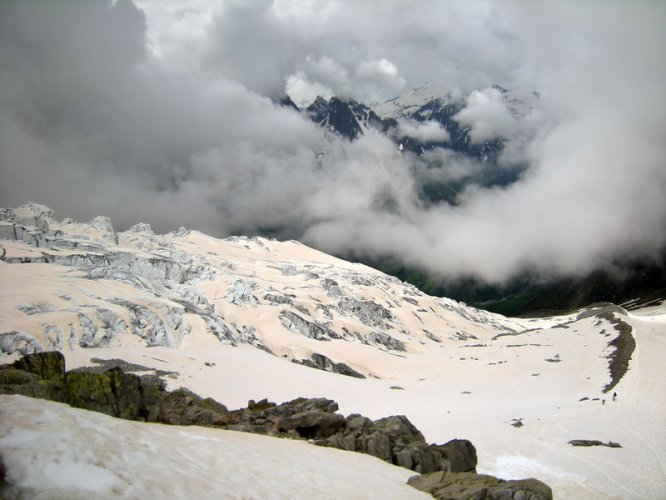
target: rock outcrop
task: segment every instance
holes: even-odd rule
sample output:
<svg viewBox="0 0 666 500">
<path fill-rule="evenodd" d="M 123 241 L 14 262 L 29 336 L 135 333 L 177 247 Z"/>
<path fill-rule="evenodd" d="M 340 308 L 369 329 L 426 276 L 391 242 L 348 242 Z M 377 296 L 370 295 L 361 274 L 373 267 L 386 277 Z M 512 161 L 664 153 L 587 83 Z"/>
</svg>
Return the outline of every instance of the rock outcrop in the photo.
<svg viewBox="0 0 666 500">
<path fill-rule="evenodd" d="M 224 406 L 209 398 L 205 400 L 185 388 L 167 392 L 164 382 L 154 377 L 140 377 L 131 373 L 125 373 L 121 367 L 113 367 L 101 372 L 94 370 L 83 370 L 65 371 L 65 361 L 62 353 L 53 351 L 28 355 L 11 364 L 0 366 L 0 394 L 18 394 L 61 402 L 75 407 L 103 413 L 124 419 L 182 425 L 208 425 L 228 411 Z"/>
<path fill-rule="evenodd" d="M 251 400 L 247 408 L 232 411 L 219 418 L 213 425 L 227 429 L 301 439 L 307 439 L 319 445 L 370 454 L 390 463 L 424 473 L 440 470 L 457 471 L 474 471 L 477 463 L 476 450 L 468 440 L 454 440 L 442 445 L 428 445 L 423 436 L 405 416 L 392 416 L 373 421 L 358 414 L 353 414 L 346 418 L 336 413 L 338 406 L 334 401 L 326 399 L 307 399 L 301 398 L 278 405 L 264 400 L 257 403 Z"/>
<path fill-rule="evenodd" d="M 535 479 L 516 480 L 506 481 L 491 476 L 466 472 L 457 472 L 439 471 L 433 473 L 411 477 L 407 483 L 420 490 L 428 493 L 437 499 L 442 500 L 464 499 L 469 500 L 551 500 L 553 497 L 551 488 L 542 482 Z"/>
</svg>

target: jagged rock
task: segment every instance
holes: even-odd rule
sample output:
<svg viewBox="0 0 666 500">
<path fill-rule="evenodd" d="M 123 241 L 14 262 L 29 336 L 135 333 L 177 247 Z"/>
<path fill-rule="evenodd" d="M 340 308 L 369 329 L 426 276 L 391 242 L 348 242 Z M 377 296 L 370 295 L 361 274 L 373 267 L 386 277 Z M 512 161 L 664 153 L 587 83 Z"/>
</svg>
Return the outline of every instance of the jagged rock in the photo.
<svg viewBox="0 0 666 500">
<path fill-rule="evenodd" d="M 338 405 L 331 400 L 301 398 L 279 405 L 275 405 L 266 401 L 258 403 L 250 402 L 247 409 L 233 410 L 214 423 L 222 428 L 280 436 L 309 439 L 320 445 L 369 454 L 394 464 L 409 468 L 418 472 L 429 472 L 439 470 L 470 471 L 476 468 L 476 453 L 472 444 L 464 440 L 454 440 L 443 445 L 428 445 L 423 436 L 405 416 L 393 416 L 373 421 L 356 413 L 345 418 L 337 414 Z"/>
<path fill-rule="evenodd" d="M 466 472 L 437 471 L 419 476 L 415 476 L 409 479 L 408 484 L 420 490 L 430 494 L 437 499 L 446 500 L 458 499 L 483 500 L 547 500 L 553 499 L 551 487 L 535 479 L 505 481 L 491 476 Z"/>
<path fill-rule="evenodd" d="M 296 431 L 299 436 L 307 439 L 327 437 L 332 435 L 345 425 L 345 419 L 341 414 L 323 412 L 318 409 L 307 411 L 302 411 L 292 415 L 282 418 L 277 421 L 277 426 L 279 430 L 289 433 L 289 431 Z"/>
<path fill-rule="evenodd" d="M 345 363 L 337 363 L 326 356 L 318 353 L 312 353 L 310 359 L 292 360 L 292 362 L 306 366 L 319 369 L 330 372 L 358 378 L 366 378 L 364 375 L 354 370 Z"/>
<path fill-rule="evenodd" d="M 449 463 L 451 471 L 472 471 L 476 469 L 477 459 L 476 450 L 470 441 L 466 440 L 454 439 L 442 445 L 431 445 L 431 447 L 436 447 L 437 451 L 443 455 Z"/>
<path fill-rule="evenodd" d="M 165 394 L 161 401 L 161 407 L 158 420 L 163 423 L 178 425 L 210 425 L 215 421 L 228 412 L 228 409 L 223 405 L 210 398 L 202 398 L 185 388 L 181 388 Z"/>
</svg>

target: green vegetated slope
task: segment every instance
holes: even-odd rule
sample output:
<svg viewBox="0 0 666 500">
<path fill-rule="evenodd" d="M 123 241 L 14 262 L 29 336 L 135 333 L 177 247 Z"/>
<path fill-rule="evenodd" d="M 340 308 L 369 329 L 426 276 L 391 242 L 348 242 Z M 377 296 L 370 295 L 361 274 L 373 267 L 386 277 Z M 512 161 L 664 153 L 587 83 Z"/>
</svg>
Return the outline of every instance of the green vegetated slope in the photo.
<svg viewBox="0 0 666 500">
<path fill-rule="evenodd" d="M 409 266 L 396 259 L 361 259 L 366 263 L 412 284 L 430 295 L 450 297 L 476 307 L 509 316 L 551 314 L 574 310 L 598 302 L 609 302 L 626 305 L 629 309 L 666 298 L 666 249 L 657 260 L 650 262 L 635 262 L 621 263 L 615 271 L 597 270 L 581 277 L 556 277 L 548 280 L 538 279 L 528 273 L 514 278 L 503 286 L 488 285 L 472 277 L 453 280 L 445 280 L 416 267 Z"/>
</svg>

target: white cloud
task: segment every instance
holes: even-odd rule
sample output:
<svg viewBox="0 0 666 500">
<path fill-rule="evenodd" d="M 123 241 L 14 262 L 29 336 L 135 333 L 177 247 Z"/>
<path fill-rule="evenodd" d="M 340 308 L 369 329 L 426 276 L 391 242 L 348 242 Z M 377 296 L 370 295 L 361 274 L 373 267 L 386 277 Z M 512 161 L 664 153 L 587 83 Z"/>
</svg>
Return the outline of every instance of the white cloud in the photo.
<svg viewBox="0 0 666 500">
<path fill-rule="evenodd" d="M 400 76 L 398 69 L 393 63 L 383 57 L 381 60 L 362 61 L 356 68 L 356 76 L 360 79 L 369 83 L 375 85 L 379 88 L 397 92 L 403 89 L 406 84 L 406 80 Z"/>
<path fill-rule="evenodd" d="M 398 123 L 398 133 L 402 136 L 406 136 L 415 140 L 420 143 L 439 142 L 444 142 L 450 140 L 450 135 L 442 126 L 439 122 L 434 121 L 416 122 L 412 122 L 404 120 L 400 120 Z"/>
<path fill-rule="evenodd" d="M 320 82 L 311 80 L 303 71 L 300 71 L 288 77 L 286 85 L 286 92 L 292 99 L 297 106 L 302 109 L 313 103 L 315 99 L 319 96 L 329 99 L 336 94 L 334 91 Z"/>
<path fill-rule="evenodd" d="M 470 135 L 473 143 L 481 143 L 493 139 L 510 137 L 514 131 L 517 125 L 515 120 L 507 108 L 504 98 L 501 92 L 493 87 L 479 91 L 472 91 L 466 101 L 466 107 L 454 117 L 460 124 L 471 128 Z"/>
</svg>

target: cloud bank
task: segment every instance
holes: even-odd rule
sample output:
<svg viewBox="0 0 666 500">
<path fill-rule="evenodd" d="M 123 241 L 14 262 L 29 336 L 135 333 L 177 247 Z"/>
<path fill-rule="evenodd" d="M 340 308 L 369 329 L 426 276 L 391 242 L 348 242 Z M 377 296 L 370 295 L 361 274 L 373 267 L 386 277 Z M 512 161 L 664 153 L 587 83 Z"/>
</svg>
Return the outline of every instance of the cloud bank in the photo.
<svg viewBox="0 0 666 500">
<path fill-rule="evenodd" d="M 142 220 L 165 232 L 184 225 L 217 235 L 280 230 L 326 251 L 342 254 L 395 256 L 443 276 L 475 275 L 490 281 L 501 281 L 527 268 L 543 273 L 578 274 L 629 255 L 648 258 L 666 243 L 666 102 L 663 98 L 666 5 L 659 2 L 589 1 L 528 5 L 514 1 L 384 2 L 379 10 L 375 2 L 223 1 L 215 5 L 197 0 L 165 6 L 155 1 L 106 0 L 33 2 L 9 0 L 0 5 L 0 198 L 3 207 L 37 201 L 53 206 L 58 216 L 85 219 L 101 214 L 110 215 L 118 229 Z M 448 179 L 462 177 L 479 167 L 444 150 L 432 150 L 427 161 L 441 165 L 434 170 L 412 155 L 399 153 L 389 139 L 369 134 L 354 142 L 327 139 L 319 128 L 294 111 L 276 106 L 272 100 L 288 91 L 303 104 L 319 93 L 370 101 L 385 99 L 429 81 L 470 96 L 457 118 L 478 142 L 498 135 L 506 139 L 504 163 L 528 165 L 521 180 L 504 188 L 467 187 L 455 207 L 445 203 L 423 206 L 417 195 L 418 180 L 425 177 Z M 539 91 L 540 100 L 524 119 L 516 120 L 493 85 Z M 426 124 L 412 130 L 416 138 L 445 133 Z"/>
</svg>

